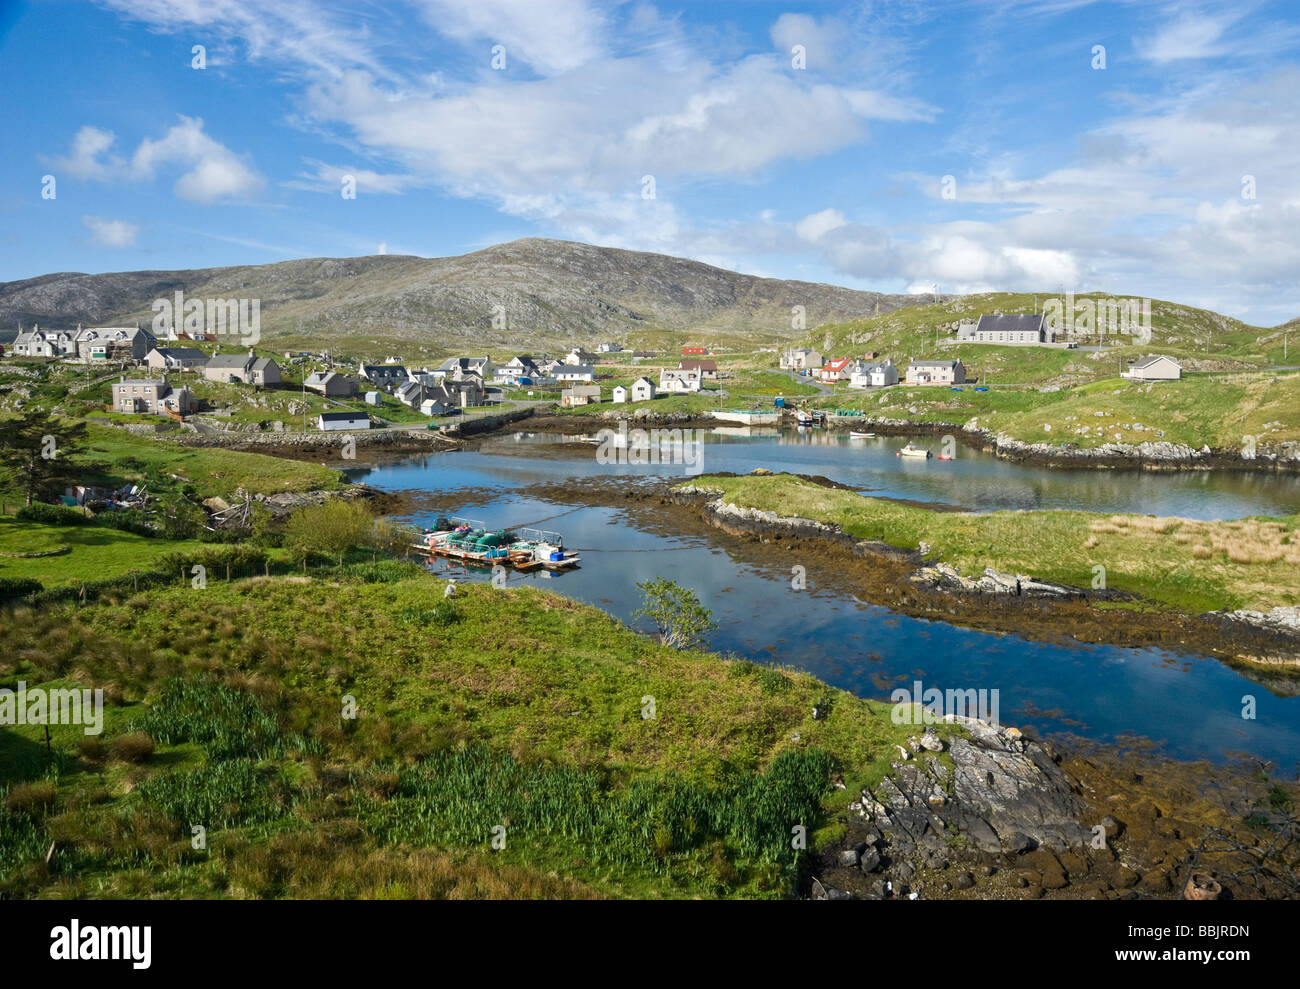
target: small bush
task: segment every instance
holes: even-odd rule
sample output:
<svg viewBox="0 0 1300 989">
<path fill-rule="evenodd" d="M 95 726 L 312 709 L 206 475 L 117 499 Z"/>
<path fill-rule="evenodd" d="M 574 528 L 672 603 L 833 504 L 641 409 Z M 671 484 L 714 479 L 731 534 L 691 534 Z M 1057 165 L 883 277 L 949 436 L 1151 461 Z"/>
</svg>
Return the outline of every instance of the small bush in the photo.
<svg viewBox="0 0 1300 989">
<path fill-rule="evenodd" d="M 83 509 L 57 504 L 50 504 L 37 502 L 19 509 L 15 516 L 17 520 L 53 525 L 80 525 L 91 524 L 92 518 Z"/>
<path fill-rule="evenodd" d="M 4 808 L 11 813 L 24 814 L 35 816 L 44 813 L 53 807 L 57 791 L 53 782 L 46 780 L 16 784 L 4 799 Z"/>
<path fill-rule="evenodd" d="M 97 762 L 102 760 L 105 755 L 105 748 L 98 736 L 83 736 L 77 740 L 76 747 L 80 756 L 87 761 Z"/>
<path fill-rule="evenodd" d="M 154 753 L 154 742 L 147 733 L 140 731 L 135 731 L 115 738 L 108 744 L 108 753 L 110 758 L 116 761 L 139 764 L 148 760 Z"/>
<path fill-rule="evenodd" d="M 445 600 L 439 602 L 433 606 L 424 608 L 412 606 L 405 607 L 398 611 L 396 618 L 398 625 L 415 625 L 441 627 L 447 627 L 459 621 L 460 616 L 451 602 Z"/>
<path fill-rule="evenodd" d="M 36 579 L 26 578 L 0 577 L 0 602 L 6 602 L 38 593 L 44 590 L 43 585 Z"/>
</svg>

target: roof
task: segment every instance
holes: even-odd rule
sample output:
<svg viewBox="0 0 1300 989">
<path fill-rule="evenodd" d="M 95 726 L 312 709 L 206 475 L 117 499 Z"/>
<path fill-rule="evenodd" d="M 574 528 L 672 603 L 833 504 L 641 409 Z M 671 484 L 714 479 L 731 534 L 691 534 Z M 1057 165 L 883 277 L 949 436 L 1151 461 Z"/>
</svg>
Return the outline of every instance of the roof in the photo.
<svg viewBox="0 0 1300 989">
<path fill-rule="evenodd" d="M 678 362 L 681 369 L 698 369 L 702 371 L 717 371 L 717 365 L 715 360 L 694 359 L 696 360 L 685 360 Z"/>
<path fill-rule="evenodd" d="M 252 363 L 252 369 L 259 371 L 274 367 L 278 368 L 278 364 L 271 358 L 265 357 L 255 358 Z"/>
<path fill-rule="evenodd" d="M 201 350 L 197 348 L 179 347 L 171 347 L 165 348 L 157 347 L 153 349 L 165 357 L 169 357 L 177 359 L 206 359 L 207 355 Z"/>
<path fill-rule="evenodd" d="M 842 369 L 852 361 L 853 357 L 844 357 L 846 358 L 828 360 L 823 369 L 832 370 L 838 370 Z"/>
<path fill-rule="evenodd" d="M 600 385 L 579 385 L 564 390 L 563 394 L 578 396 L 584 396 L 599 395 L 601 391 Z"/>
<path fill-rule="evenodd" d="M 1045 318 L 1043 314 L 1006 314 L 1002 315 L 981 315 L 977 327 L 977 331 L 1012 332 L 1041 332 Z"/>
<path fill-rule="evenodd" d="M 950 367 L 954 368 L 960 364 L 960 360 L 912 360 L 910 366 L 914 367 Z"/>
<path fill-rule="evenodd" d="M 122 379 L 116 384 L 121 385 L 127 384 L 134 385 L 160 386 L 167 385 L 166 379 Z"/>
<path fill-rule="evenodd" d="M 244 354 L 219 354 L 210 358 L 207 363 L 207 367 L 220 369 L 223 368 L 242 369 L 246 367 L 250 359 L 248 355 Z"/>
<path fill-rule="evenodd" d="M 1163 355 L 1145 355 L 1137 360 L 1131 365 L 1131 369 L 1139 369 L 1147 367 L 1161 360 L 1167 360 L 1181 368 L 1178 362 L 1167 356 Z"/>
<path fill-rule="evenodd" d="M 562 364 L 555 367 L 552 373 L 557 376 L 564 374 L 572 374 L 576 373 L 583 374 L 593 374 L 594 372 L 592 365 L 582 365 Z"/>
<path fill-rule="evenodd" d="M 636 379 L 632 384 L 634 385 L 641 382 L 644 382 L 652 387 L 654 386 L 654 382 L 646 376 L 641 376 Z"/>
</svg>

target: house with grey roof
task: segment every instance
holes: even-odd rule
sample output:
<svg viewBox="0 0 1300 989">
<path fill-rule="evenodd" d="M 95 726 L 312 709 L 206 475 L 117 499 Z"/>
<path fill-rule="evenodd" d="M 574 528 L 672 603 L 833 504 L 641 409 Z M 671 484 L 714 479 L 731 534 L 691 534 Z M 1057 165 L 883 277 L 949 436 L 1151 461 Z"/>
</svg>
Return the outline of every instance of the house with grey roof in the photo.
<svg viewBox="0 0 1300 989">
<path fill-rule="evenodd" d="M 213 382 L 232 383 L 236 382 L 260 386 L 280 384 L 282 379 L 279 366 L 272 358 L 258 357 L 251 348 L 247 354 L 227 354 L 217 355 L 209 359 L 202 369 L 204 378 Z"/>
<path fill-rule="evenodd" d="M 16 356 L 60 358 L 75 353 L 74 334 L 64 330 L 43 330 L 34 325 L 30 331 L 20 331 L 13 342 L 13 352 Z"/>
<path fill-rule="evenodd" d="M 1133 381 L 1152 381 L 1177 380 L 1181 378 L 1182 370 L 1181 366 L 1171 358 L 1161 355 L 1146 355 L 1133 362 L 1125 371 L 1121 373 L 1121 377 Z"/>
<path fill-rule="evenodd" d="M 397 364 L 367 365 L 363 363 L 359 367 L 359 376 L 361 380 L 367 381 L 377 386 L 385 388 L 395 387 L 408 380 L 411 376 L 403 365 Z"/>
<path fill-rule="evenodd" d="M 998 344 L 1008 346 L 1032 346 L 1052 343 L 1055 335 L 1046 325 L 1046 317 L 1042 314 L 988 314 L 980 316 L 978 323 L 963 323 L 958 326 L 957 343 Z"/>
<path fill-rule="evenodd" d="M 966 379 L 966 370 L 963 363 L 959 360 L 915 360 L 910 363 L 906 372 L 906 385 L 950 385 L 964 383 Z"/>
<path fill-rule="evenodd" d="M 551 374 L 558 382 L 584 382 L 591 383 L 594 379 L 594 368 L 588 364 L 562 364 L 557 366 L 552 370 Z"/>
<path fill-rule="evenodd" d="M 346 375 L 331 371 L 319 371 L 311 374 L 304 381 L 304 387 L 309 390 L 315 391 L 326 397 L 351 397 L 358 394 L 358 383 L 356 379 Z"/>
<path fill-rule="evenodd" d="M 208 355 L 198 348 L 184 347 L 153 347 L 145 357 L 145 364 L 152 370 L 182 370 L 202 367 L 209 360 Z"/>
</svg>

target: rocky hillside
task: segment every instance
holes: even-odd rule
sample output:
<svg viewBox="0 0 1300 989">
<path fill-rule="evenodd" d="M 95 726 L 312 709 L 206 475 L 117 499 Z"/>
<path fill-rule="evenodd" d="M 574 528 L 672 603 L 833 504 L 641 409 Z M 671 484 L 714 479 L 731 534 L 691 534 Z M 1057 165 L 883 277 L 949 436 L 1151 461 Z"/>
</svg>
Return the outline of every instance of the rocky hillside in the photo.
<svg viewBox="0 0 1300 989">
<path fill-rule="evenodd" d="M 676 257 L 530 237 L 461 256 L 435 259 L 389 255 L 342 259 L 307 259 L 256 266 L 100 274 L 58 273 L 0 285 L 0 324 L 10 335 L 17 324 L 74 327 L 77 323 L 117 325 L 152 322 L 152 301 L 183 291 L 187 297 L 260 299 L 263 337 L 338 347 L 392 341 L 451 347 L 472 341 L 476 349 L 550 347 L 613 340 L 632 346 L 665 346 L 695 341 L 722 346 L 775 344 L 804 334 L 791 328 L 791 307 L 804 306 L 808 327 L 866 317 L 913 303 L 918 297 L 857 291 L 829 285 L 749 276 Z"/>
</svg>

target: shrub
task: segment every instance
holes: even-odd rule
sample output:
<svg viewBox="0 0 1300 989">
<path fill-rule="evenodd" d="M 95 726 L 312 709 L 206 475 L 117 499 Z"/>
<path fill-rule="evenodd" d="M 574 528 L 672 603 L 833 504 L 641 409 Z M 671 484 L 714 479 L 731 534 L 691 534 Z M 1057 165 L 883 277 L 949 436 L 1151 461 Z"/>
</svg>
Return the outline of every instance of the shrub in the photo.
<svg viewBox="0 0 1300 989">
<path fill-rule="evenodd" d="M 249 692 L 219 683 L 208 675 L 191 678 L 175 678 L 164 684 L 159 700 L 145 716 L 137 727 L 165 744 L 192 742 L 203 745 L 214 762 L 234 758 L 259 758 L 279 754 L 286 745 L 305 751 L 319 751 L 319 743 L 296 735 L 283 736 L 277 717 Z"/>
<path fill-rule="evenodd" d="M 56 794 L 55 784 L 47 779 L 34 782 L 17 784 L 9 791 L 4 801 L 4 809 L 12 813 L 36 816 L 49 810 L 54 805 Z"/>
<path fill-rule="evenodd" d="M 43 590 L 43 585 L 36 579 L 26 578 L 0 577 L 0 602 L 6 602 L 38 593 Z"/>
<path fill-rule="evenodd" d="M 431 607 L 406 606 L 397 612 L 396 620 L 399 625 L 419 625 L 424 626 L 447 627 L 459 621 L 460 617 L 451 601 L 443 600 Z"/>
<path fill-rule="evenodd" d="M 16 514 L 17 520 L 53 525 L 83 525 L 92 523 L 92 517 L 82 509 L 63 505 L 35 502 L 20 509 Z"/>
<path fill-rule="evenodd" d="M 183 825 L 201 824 L 208 828 L 229 827 L 273 819 L 279 815 L 270 787 L 249 762 L 240 759 L 207 765 L 187 772 L 173 772 L 154 777 L 141 784 L 139 791 L 143 798 Z"/>
<path fill-rule="evenodd" d="M 95 517 L 95 521 L 98 525 L 151 538 L 161 534 L 161 530 L 156 526 L 148 521 L 142 513 L 136 510 L 113 510 L 103 512 Z"/>
<path fill-rule="evenodd" d="M 112 740 L 108 746 L 108 753 L 110 758 L 118 761 L 138 764 L 147 761 L 154 753 L 154 743 L 152 739 L 147 733 L 140 731 L 133 731 Z"/>
</svg>

